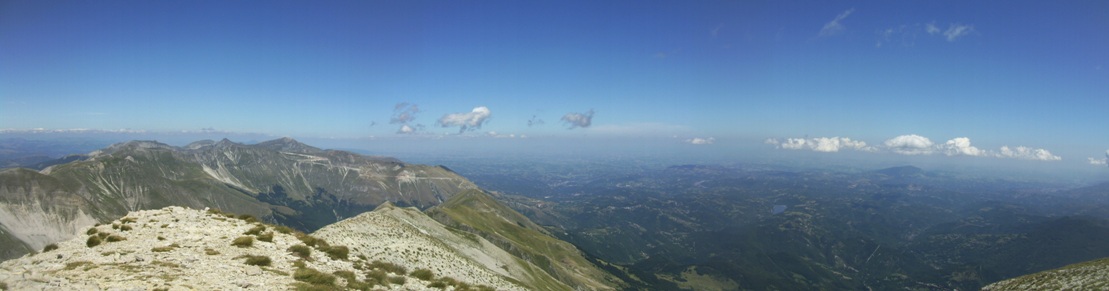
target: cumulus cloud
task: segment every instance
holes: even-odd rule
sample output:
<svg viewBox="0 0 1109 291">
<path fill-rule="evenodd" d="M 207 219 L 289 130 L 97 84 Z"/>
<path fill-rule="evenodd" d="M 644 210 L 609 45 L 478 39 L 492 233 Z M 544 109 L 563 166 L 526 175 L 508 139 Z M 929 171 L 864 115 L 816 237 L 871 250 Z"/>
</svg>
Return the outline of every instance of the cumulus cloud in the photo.
<svg viewBox="0 0 1109 291">
<path fill-rule="evenodd" d="M 573 112 L 565 114 L 561 119 L 561 120 L 569 125 L 569 130 L 577 127 L 586 128 L 590 126 L 594 113 L 592 109 L 587 112 L 583 113 L 577 113 Z"/>
<path fill-rule="evenodd" d="M 715 142 L 715 138 L 711 137 L 703 138 L 697 137 L 693 137 L 695 138 L 688 139 L 684 142 L 689 143 L 695 145 L 703 145 L 712 144 Z"/>
<path fill-rule="evenodd" d="M 1000 150 L 997 154 L 998 157 L 1032 160 L 1052 161 L 1061 160 L 1061 157 L 1054 155 L 1045 149 L 1031 148 L 1020 146 L 1013 148 L 1006 146 L 1002 146 Z"/>
<path fill-rule="evenodd" d="M 480 106 L 474 108 L 471 112 L 461 113 L 453 113 L 442 116 L 437 122 L 441 127 L 452 127 L 457 126 L 460 128 L 459 133 L 466 132 L 464 131 L 479 129 L 491 116 L 491 112 L 486 106 Z"/>
<path fill-rule="evenodd" d="M 1106 150 L 1105 154 L 1105 158 L 1101 159 L 1096 159 L 1092 157 L 1088 157 L 1088 162 L 1092 165 L 1097 165 L 1104 166 L 1109 165 L 1109 150 Z"/>
<path fill-rule="evenodd" d="M 934 147 L 933 149 L 934 143 L 928 138 L 913 134 L 903 135 L 892 138 L 885 141 L 884 144 L 888 149 L 898 154 L 913 155 L 925 155 L 933 153 Z"/>
<path fill-rule="evenodd" d="M 941 145 L 939 145 L 943 153 L 949 156 L 961 155 L 972 156 L 983 156 L 987 155 L 987 152 L 971 145 L 969 137 L 959 137 L 949 140 Z"/>
<path fill-rule="evenodd" d="M 929 34 L 933 35 L 940 34 L 941 30 L 936 26 L 934 22 L 926 24 L 925 25 L 925 31 Z"/>
<path fill-rule="evenodd" d="M 837 16 L 831 21 L 825 24 L 820 31 L 819 36 L 825 37 L 834 35 L 838 34 L 844 30 L 845 26 L 841 22 L 851 14 L 853 13 L 854 8 L 846 10 Z"/>
<path fill-rule="evenodd" d="M 421 112 L 418 105 L 406 102 L 402 102 L 394 105 L 394 113 L 390 120 L 390 124 L 400 124 L 401 126 L 396 133 L 401 134 L 412 134 L 423 127 L 420 125 L 411 125 L 410 123 L 416 119 L 416 115 Z"/>
<path fill-rule="evenodd" d="M 846 150 L 871 151 L 875 148 L 868 146 L 864 141 L 859 141 L 844 137 L 817 137 L 815 138 L 788 138 L 783 141 L 776 139 L 768 139 L 764 143 L 773 144 L 778 148 L 784 149 L 799 150 L 805 149 L 820 152 L 837 152 L 841 150 Z"/>
<path fill-rule="evenodd" d="M 393 117 L 389 120 L 391 124 L 406 124 L 414 120 L 416 116 L 420 111 L 419 107 L 415 104 L 411 104 L 407 102 L 402 102 L 395 105 Z"/>
</svg>

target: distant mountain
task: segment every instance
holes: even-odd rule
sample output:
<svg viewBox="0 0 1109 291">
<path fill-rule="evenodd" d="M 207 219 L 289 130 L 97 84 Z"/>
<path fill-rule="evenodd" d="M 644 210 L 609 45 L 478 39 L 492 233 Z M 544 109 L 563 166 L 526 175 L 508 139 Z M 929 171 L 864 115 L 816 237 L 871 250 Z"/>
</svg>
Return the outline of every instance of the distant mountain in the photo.
<svg viewBox="0 0 1109 291">
<path fill-rule="evenodd" d="M 427 208 L 438 204 L 463 190 L 477 188 L 472 182 L 442 167 L 407 164 L 392 158 L 365 156 L 342 151 L 323 150 L 286 138 L 250 145 L 235 143 L 228 140 L 196 142 L 185 147 L 176 147 L 152 141 L 135 141 L 117 144 L 91 153 L 87 158 L 48 167 L 40 171 L 18 168 L 0 171 L 0 250 L 0 259 L 13 258 L 29 250 L 40 250 L 47 244 L 67 239 L 91 225 L 116 219 L 131 211 L 162 208 L 167 206 L 208 207 L 252 215 L 304 231 L 313 231 L 327 224 L 371 210 L 384 202 Z"/>
<path fill-rule="evenodd" d="M 923 176 L 924 171 L 920 168 L 913 166 L 900 166 L 896 167 L 892 167 L 879 170 L 874 172 L 888 176 L 892 178 L 905 178 L 918 177 Z"/>
</svg>

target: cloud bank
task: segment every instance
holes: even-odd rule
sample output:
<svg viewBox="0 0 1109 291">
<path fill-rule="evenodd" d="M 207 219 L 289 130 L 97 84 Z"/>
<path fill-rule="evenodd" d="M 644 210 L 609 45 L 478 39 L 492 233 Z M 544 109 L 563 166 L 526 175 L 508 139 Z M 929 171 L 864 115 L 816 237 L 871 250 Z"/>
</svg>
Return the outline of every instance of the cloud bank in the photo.
<svg viewBox="0 0 1109 291">
<path fill-rule="evenodd" d="M 594 113 L 592 109 L 587 112 L 583 113 L 576 113 L 574 112 L 568 113 L 561 118 L 561 122 L 562 121 L 568 124 L 568 129 L 571 129 L 579 127 L 582 128 L 586 128 L 590 126 Z"/>
<path fill-rule="evenodd" d="M 928 138 L 914 134 L 909 134 L 895 137 L 885 140 L 880 147 L 868 146 L 865 142 L 843 137 L 791 138 L 781 140 L 773 138 L 767 139 L 765 143 L 774 145 L 779 149 L 802 150 L 809 150 L 819 152 L 837 152 L 841 150 L 851 150 L 871 152 L 889 152 L 904 155 L 923 155 L 942 154 L 948 156 L 961 156 L 984 157 L 1047 161 L 1058 161 L 1062 158 L 1045 149 L 1020 146 L 1015 147 L 1003 146 L 996 150 L 984 150 L 971 145 L 970 139 L 966 137 L 959 137 L 948 140 L 943 143 L 935 143 Z M 1094 163 L 1096 159 L 1090 158 L 1090 162 Z M 1107 159 L 1109 159 L 1109 151 L 1107 151 Z"/>
<path fill-rule="evenodd" d="M 460 128 L 459 133 L 466 132 L 464 131 L 479 129 L 491 116 L 491 111 L 485 106 L 474 107 L 471 112 L 461 113 L 453 113 L 442 116 L 436 123 L 442 127 L 454 127 L 456 126 Z"/>
<path fill-rule="evenodd" d="M 777 148 L 796 150 L 810 150 L 820 152 L 837 152 L 841 150 L 874 151 L 873 147 L 867 146 L 866 142 L 853 140 L 849 138 L 833 137 L 818 137 L 816 138 L 789 138 L 782 141 L 775 139 L 767 139 L 766 143 L 771 144 L 775 144 Z"/>
</svg>

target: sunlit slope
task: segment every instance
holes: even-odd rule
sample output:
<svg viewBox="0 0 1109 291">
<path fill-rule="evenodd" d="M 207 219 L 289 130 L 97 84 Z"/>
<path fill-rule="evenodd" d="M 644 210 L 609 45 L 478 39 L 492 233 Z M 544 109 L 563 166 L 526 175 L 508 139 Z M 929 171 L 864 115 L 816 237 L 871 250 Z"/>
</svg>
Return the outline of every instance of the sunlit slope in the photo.
<svg viewBox="0 0 1109 291">
<path fill-rule="evenodd" d="M 479 190 L 466 190 L 438 206 L 427 210 L 428 214 L 444 224 L 477 234 L 515 255 L 545 270 L 557 279 L 580 289 L 594 290 L 603 289 L 615 289 L 627 285 L 619 279 L 602 270 L 587 260 L 579 250 L 571 244 L 553 237 L 526 217 L 498 202 L 489 195 Z"/>
<path fill-rule="evenodd" d="M 450 229 L 415 208 L 403 208 L 387 203 L 374 210 L 322 228 L 313 234 L 332 243 L 351 246 L 353 255 L 365 256 L 370 261 L 379 260 L 413 269 L 427 269 L 438 274 L 474 284 L 493 286 L 499 290 L 571 290 L 568 286 L 553 278 L 542 270 L 504 251 L 486 240 L 468 233 Z"/>
<path fill-rule="evenodd" d="M 442 167 L 405 164 L 392 158 L 368 157 L 341 151 L 320 150 L 289 139 L 280 139 L 253 145 L 238 144 L 227 140 L 198 142 L 184 147 L 175 147 L 151 141 L 135 141 L 119 144 L 91 153 L 84 159 L 51 167 L 39 172 L 26 169 L 11 169 L 0 172 L 0 226 L 7 237 L 14 237 L 36 251 L 47 244 L 72 237 L 75 232 L 99 221 L 110 221 L 130 211 L 160 208 L 173 205 L 198 208 L 209 207 L 260 217 L 308 231 L 369 210 L 386 201 L 425 208 L 432 206 L 465 189 L 477 188 L 470 181 Z M 8 249 L 19 246 L 0 245 Z"/>
<path fill-rule="evenodd" d="M 1104 290 L 1109 289 L 1109 258 L 1095 260 L 1069 265 L 1056 269 L 1039 272 L 1001 281 L 985 286 L 982 290 Z"/>
</svg>

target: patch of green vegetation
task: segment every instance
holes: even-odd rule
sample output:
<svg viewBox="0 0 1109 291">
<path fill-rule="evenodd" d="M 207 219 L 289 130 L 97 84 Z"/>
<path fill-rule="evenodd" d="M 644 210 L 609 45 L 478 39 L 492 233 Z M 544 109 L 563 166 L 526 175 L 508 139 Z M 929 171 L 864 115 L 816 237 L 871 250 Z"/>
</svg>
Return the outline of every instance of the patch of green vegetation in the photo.
<svg viewBox="0 0 1109 291">
<path fill-rule="evenodd" d="M 124 224 L 119 227 L 119 230 L 124 231 L 129 231 L 133 229 L 130 225 Z"/>
<path fill-rule="evenodd" d="M 288 248 L 288 251 L 297 256 L 298 257 L 306 259 L 310 258 L 311 250 L 311 248 L 307 246 L 302 244 L 297 244 L 299 245 L 294 245 Z"/>
<path fill-rule="evenodd" d="M 298 232 L 295 236 L 300 240 L 306 245 L 312 247 L 328 246 L 325 240 L 314 237 L 313 236 Z"/>
<path fill-rule="evenodd" d="M 261 266 L 271 266 L 272 262 L 271 258 L 267 256 L 253 255 L 245 255 L 246 259 L 244 263 L 248 265 Z"/>
<path fill-rule="evenodd" d="M 109 235 L 106 239 L 107 242 L 117 242 L 126 240 L 126 238 L 121 236 L 115 235 Z"/>
<path fill-rule="evenodd" d="M 388 279 L 389 283 L 391 283 L 397 285 L 403 285 L 406 283 L 407 279 L 406 277 L 400 276 L 390 276 Z"/>
<path fill-rule="evenodd" d="M 205 250 L 205 254 L 208 255 L 217 255 L 221 254 L 219 252 L 215 250 L 210 248 L 206 248 Z"/>
<path fill-rule="evenodd" d="M 99 232 L 101 233 L 97 233 L 97 236 L 102 239 L 106 238 L 111 234 L 104 232 Z"/>
<path fill-rule="evenodd" d="M 56 244 L 49 244 L 44 247 L 42 251 L 43 253 L 55 250 L 59 248 L 60 247 Z"/>
<path fill-rule="evenodd" d="M 86 241 L 87 248 L 88 247 L 94 247 L 101 244 L 101 238 L 98 236 L 90 236 Z"/>
<path fill-rule="evenodd" d="M 243 236 L 233 240 L 232 245 L 235 246 L 242 248 L 251 247 L 253 244 L 254 238 L 250 236 Z"/>
<path fill-rule="evenodd" d="M 409 275 L 418 279 L 426 281 L 430 281 L 434 278 L 434 274 L 431 270 L 427 269 L 424 269 L 420 268 L 422 269 L 417 269 L 411 272 Z"/>
<path fill-rule="evenodd" d="M 75 262 L 71 262 L 67 263 L 65 267 L 62 269 L 67 270 L 72 270 L 85 266 L 95 266 L 94 262 L 88 261 L 77 261 Z M 88 268 L 84 269 L 87 270 Z"/>
<path fill-rule="evenodd" d="M 124 217 L 120 219 L 121 224 L 125 224 L 137 222 L 137 219 L 132 217 Z"/>
<path fill-rule="evenodd" d="M 386 272 L 393 273 L 399 275 L 403 275 L 407 274 L 407 270 L 405 267 L 395 264 L 378 260 L 375 260 L 369 265 L 370 269 L 379 269 Z"/>
<path fill-rule="evenodd" d="M 171 246 L 167 246 L 155 247 L 150 250 L 153 252 L 168 252 L 174 250 L 176 247 L 173 245 L 169 245 Z"/>
<path fill-rule="evenodd" d="M 262 233 L 262 231 L 265 231 L 266 227 L 263 225 L 259 224 L 254 227 L 243 233 L 245 235 L 258 235 Z"/>
<path fill-rule="evenodd" d="M 293 275 L 293 278 L 298 281 L 305 282 L 314 285 L 334 286 L 335 284 L 336 277 L 333 275 L 320 272 L 314 269 L 305 267 L 306 268 L 300 268 L 295 271 Z"/>
<path fill-rule="evenodd" d="M 241 214 L 243 215 L 239 215 L 237 218 L 244 221 L 252 223 L 259 222 L 259 220 L 255 217 L 251 215 L 247 214 Z"/>
<path fill-rule="evenodd" d="M 94 235 L 98 233 L 98 229 L 94 227 L 90 228 L 86 231 L 87 236 L 88 235 Z"/>
<path fill-rule="evenodd" d="M 272 232 L 267 232 L 256 236 L 259 241 L 268 242 L 272 242 L 273 240 L 274 233 Z"/>
<path fill-rule="evenodd" d="M 349 256 L 349 248 L 345 246 L 325 246 L 320 248 L 321 250 L 328 254 L 329 257 L 336 260 L 347 260 Z"/>
<path fill-rule="evenodd" d="M 283 234 L 289 234 L 293 233 L 294 230 L 293 229 L 286 226 L 280 225 L 279 226 L 275 226 L 275 231 L 276 231 Z"/>
<path fill-rule="evenodd" d="M 179 268 L 182 266 L 180 265 L 175 263 L 157 260 L 156 260 L 151 263 L 151 264 L 161 266 L 173 268 Z"/>
</svg>

